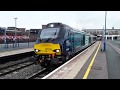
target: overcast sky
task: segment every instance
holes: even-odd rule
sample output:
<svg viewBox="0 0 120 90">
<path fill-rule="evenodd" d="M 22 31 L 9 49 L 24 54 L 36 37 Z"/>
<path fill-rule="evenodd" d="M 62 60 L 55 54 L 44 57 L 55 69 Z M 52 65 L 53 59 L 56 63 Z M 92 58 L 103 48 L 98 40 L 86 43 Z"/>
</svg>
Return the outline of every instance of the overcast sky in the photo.
<svg viewBox="0 0 120 90">
<path fill-rule="evenodd" d="M 84 28 L 89 29 L 94 29 L 99 28 L 97 29 L 102 29 L 105 24 L 105 11 L 0 11 L 0 27 L 6 27 L 15 26 L 15 19 L 13 18 L 17 17 L 17 27 L 20 28 L 32 29 L 36 28 L 37 29 L 41 29 L 43 24 L 46 24 L 52 22 L 61 22 L 71 26 L 75 28 L 81 29 L 80 30 Z M 120 29 L 120 11 L 107 11 L 107 28 L 111 28 L 113 27 L 117 29 Z"/>
</svg>

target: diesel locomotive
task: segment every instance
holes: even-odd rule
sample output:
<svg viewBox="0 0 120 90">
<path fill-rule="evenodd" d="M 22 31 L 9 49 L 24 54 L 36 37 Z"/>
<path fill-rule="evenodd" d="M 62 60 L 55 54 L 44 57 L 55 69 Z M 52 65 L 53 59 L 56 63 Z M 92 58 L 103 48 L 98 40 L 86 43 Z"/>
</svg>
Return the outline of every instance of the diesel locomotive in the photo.
<svg viewBox="0 0 120 90">
<path fill-rule="evenodd" d="M 58 22 L 59 23 L 55 22 L 57 23 L 48 23 L 46 26 L 46 27 L 39 31 L 37 40 L 36 41 L 34 45 L 34 52 L 36 53 L 35 60 L 34 60 L 36 64 L 40 64 L 42 67 L 46 67 L 54 65 L 59 65 L 65 62 L 72 56 L 76 53 L 82 50 L 90 45 L 95 42 L 95 37 L 79 30 L 77 30 L 65 24 Z"/>
</svg>

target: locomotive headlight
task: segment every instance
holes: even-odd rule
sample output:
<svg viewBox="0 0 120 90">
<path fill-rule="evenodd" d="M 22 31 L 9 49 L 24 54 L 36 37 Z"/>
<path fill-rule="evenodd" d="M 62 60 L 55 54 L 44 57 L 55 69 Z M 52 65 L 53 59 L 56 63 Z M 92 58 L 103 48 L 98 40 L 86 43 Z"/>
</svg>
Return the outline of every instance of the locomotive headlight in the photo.
<svg viewBox="0 0 120 90">
<path fill-rule="evenodd" d="M 59 52 L 61 51 L 58 49 L 54 50 L 53 51 L 58 53 Z"/>
<path fill-rule="evenodd" d="M 39 52 L 39 50 L 37 49 L 34 51 Z"/>
<path fill-rule="evenodd" d="M 60 52 L 61 51 L 57 49 L 56 52 Z"/>
</svg>

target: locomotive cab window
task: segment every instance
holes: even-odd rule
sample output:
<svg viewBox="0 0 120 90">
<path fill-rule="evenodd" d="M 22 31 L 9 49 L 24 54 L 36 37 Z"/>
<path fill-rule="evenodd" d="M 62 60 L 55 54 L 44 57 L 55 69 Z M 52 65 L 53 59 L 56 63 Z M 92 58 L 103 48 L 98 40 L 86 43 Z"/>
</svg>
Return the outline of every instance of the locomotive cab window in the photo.
<svg viewBox="0 0 120 90">
<path fill-rule="evenodd" d="M 52 38 L 57 38 L 59 33 L 59 28 L 46 28 L 48 29 L 43 29 L 41 32 L 40 37 L 41 39 Z"/>
<path fill-rule="evenodd" d="M 69 35 L 69 30 L 67 29 L 65 33 L 65 37 L 68 37 Z"/>
</svg>

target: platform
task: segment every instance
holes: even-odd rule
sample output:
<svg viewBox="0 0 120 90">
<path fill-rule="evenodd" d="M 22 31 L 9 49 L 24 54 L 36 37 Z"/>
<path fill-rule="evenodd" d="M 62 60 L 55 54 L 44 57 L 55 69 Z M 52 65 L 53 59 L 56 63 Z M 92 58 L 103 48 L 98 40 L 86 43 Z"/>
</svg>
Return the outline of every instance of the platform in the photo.
<svg viewBox="0 0 120 90">
<path fill-rule="evenodd" d="M 108 75 L 109 79 L 120 79 L 120 41 L 119 41 L 113 40 L 115 41 L 107 41 L 106 48 L 107 46 L 106 51 L 107 63 L 108 71 Z"/>
<path fill-rule="evenodd" d="M 23 48 L 21 49 L 16 49 L 3 51 L 0 52 L 0 57 L 3 57 L 12 55 L 24 53 L 34 51 L 34 49 L 32 48 Z"/>
<path fill-rule="evenodd" d="M 108 79 L 108 75 L 107 64 L 106 53 L 102 51 L 101 50 L 101 45 L 99 49 L 98 47 L 97 50 L 95 50 L 88 60 L 84 65 L 80 71 L 78 73 L 75 78 L 76 79 Z M 97 51 L 98 49 L 98 53 Z"/>
<path fill-rule="evenodd" d="M 83 79 L 84 76 L 86 72 L 87 71 L 88 75 L 87 74 L 86 79 L 88 78 L 89 80 L 89 78 L 92 79 L 103 78 L 103 76 L 106 80 L 108 78 L 107 71 L 106 58 L 104 57 L 106 57 L 104 53 L 101 52 L 100 47 L 100 43 L 102 42 L 98 41 L 97 42 L 84 51 L 79 54 L 64 64 L 58 68 L 56 69 L 52 72 L 46 76 L 41 79 Z M 90 72 L 95 72 L 92 70 L 94 68 L 98 68 L 99 70 L 99 66 L 101 70 L 100 72 L 96 72 L 91 74 Z M 95 52 L 97 56 L 97 58 L 95 58 L 95 57 Z M 96 77 L 93 76 L 95 75 L 98 74 L 98 76 Z M 91 60 L 94 64 L 91 64 L 90 63 L 91 63 Z M 99 73 L 103 73 L 103 75 L 101 74 L 100 76 Z M 94 56 L 95 64 L 94 62 L 93 59 Z M 95 51 L 98 49 L 98 52 Z M 85 69 L 87 70 L 84 69 L 83 71 L 83 68 L 87 68 Z M 87 66 L 84 64 L 88 64 Z M 88 65 L 90 64 L 91 65 L 90 66 Z M 82 71 L 82 73 L 79 72 Z M 89 70 L 88 72 L 87 69 Z M 80 74 L 81 76 L 78 75 Z M 90 68 L 92 67 L 92 69 Z M 104 58 L 101 58 L 102 57 Z M 96 65 L 98 66 L 95 66 Z"/>
</svg>

